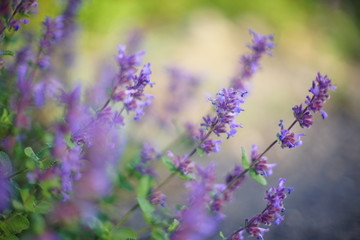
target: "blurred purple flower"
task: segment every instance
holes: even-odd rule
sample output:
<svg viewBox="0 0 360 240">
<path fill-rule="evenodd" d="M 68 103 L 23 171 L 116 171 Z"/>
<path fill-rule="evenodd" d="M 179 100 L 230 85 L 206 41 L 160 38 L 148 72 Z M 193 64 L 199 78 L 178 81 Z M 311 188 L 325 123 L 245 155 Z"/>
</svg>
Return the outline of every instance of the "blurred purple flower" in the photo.
<svg viewBox="0 0 360 240">
<path fill-rule="evenodd" d="M 172 159 L 174 165 L 182 174 L 186 175 L 190 174 L 194 172 L 195 166 L 194 162 L 192 162 L 186 154 L 182 156 L 183 155 L 177 154 L 179 155 L 174 155 L 171 151 L 167 152 L 167 156 Z"/>
<path fill-rule="evenodd" d="M 139 120 L 140 116 L 144 115 L 144 108 L 151 104 L 151 100 L 153 96 L 148 94 L 144 94 L 144 88 L 149 85 L 151 88 L 154 83 L 150 82 L 151 69 L 150 68 L 150 63 L 144 65 L 139 74 L 140 75 L 136 75 L 137 69 L 141 62 L 141 56 L 145 53 L 141 52 L 133 55 L 127 55 L 124 46 L 119 46 L 119 52 L 117 58 L 118 66 L 119 64 L 120 71 L 114 84 L 113 89 L 111 95 L 111 99 L 117 102 L 123 102 L 125 110 L 135 112 L 134 120 Z"/>
<path fill-rule="evenodd" d="M 259 66 L 259 61 L 264 54 L 272 55 L 271 50 L 274 46 L 273 39 L 273 35 L 262 35 L 257 33 L 252 30 L 249 30 L 250 34 L 253 36 L 252 43 L 247 46 L 251 51 L 251 53 L 241 56 L 240 67 L 238 74 L 232 79 L 231 86 L 232 87 L 237 90 L 247 91 L 245 85 L 245 81 L 251 78 L 254 73 L 258 70 Z"/>
<path fill-rule="evenodd" d="M 63 17 L 59 17 L 51 19 L 50 17 L 46 17 L 45 21 L 43 23 L 44 32 L 41 39 L 40 40 L 40 46 L 46 49 L 49 49 L 54 46 L 54 44 L 60 41 L 63 35 Z"/>
<path fill-rule="evenodd" d="M 149 197 L 150 202 L 154 205 L 160 205 L 164 207 L 166 206 L 166 202 L 167 196 L 161 192 L 159 191 L 154 191 L 156 192 L 151 192 L 151 193 Z"/>
<path fill-rule="evenodd" d="M 134 168 L 142 174 L 148 174 L 152 176 L 156 176 L 156 174 L 153 168 L 152 169 L 151 163 L 157 159 L 158 154 L 155 150 L 150 143 L 144 143 L 142 147 L 140 159 L 139 163 Z"/>
<path fill-rule="evenodd" d="M 214 168 L 213 163 L 207 167 L 203 169 L 199 168 L 198 167 L 198 171 L 200 179 L 191 181 L 186 185 L 189 187 L 190 191 L 187 208 L 183 209 L 179 214 L 179 220 L 180 224 L 175 231 L 171 236 L 171 239 L 176 240 L 181 240 L 185 239 L 190 240 L 200 240 L 205 239 L 208 237 L 213 236 L 215 230 L 217 226 L 218 220 L 217 216 L 210 214 L 207 208 L 211 188 L 208 186 L 213 184 L 214 178 Z"/>
<path fill-rule="evenodd" d="M 210 152 L 215 152 L 215 153 L 220 151 L 220 145 L 222 142 L 221 140 L 207 139 L 200 145 L 200 148 L 207 154 L 212 153 Z"/>
<path fill-rule="evenodd" d="M 166 69 L 169 76 L 168 92 L 170 96 L 167 100 L 164 107 L 166 112 L 173 114 L 180 112 L 184 108 L 186 104 L 190 102 L 195 93 L 195 91 L 199 84 L 199 79 L 191 74 L 177 67 L 170 67 Z"/>
</svg>

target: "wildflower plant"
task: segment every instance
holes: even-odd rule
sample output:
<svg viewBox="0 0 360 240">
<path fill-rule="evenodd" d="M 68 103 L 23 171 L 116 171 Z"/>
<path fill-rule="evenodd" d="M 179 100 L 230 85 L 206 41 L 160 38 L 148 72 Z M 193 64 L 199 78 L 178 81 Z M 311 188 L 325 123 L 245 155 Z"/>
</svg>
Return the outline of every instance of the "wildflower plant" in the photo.
<svg viewBox="0 0 360 240">
<path fill-rule="evenodd" d="M 285 179 L 280 177 L 278 186 L 269 188 L 265 195 L 265 208 L 257 215 L 248 219 L 232 233 L 223 233 L 219 227 L 225 216 L 223 212 L 226 203 L 233 200 L 234 193 L 244 181 L 251 178 L 263 185 L 267 185 L 267 180 L 273 173 L 276 163 L 271 163 L 265 154 L 277 144 L 282 148 L 293 148 L 301 145 L 304 134 L 291 131 L 298 122 L 301 128 L 308 128 L 314 124 L 313 115 L 319 112 L 324 119 L 328 115 L 322 108 L 335 88 L 328 76 L 319 73 L 315 78 L 303 103 L 293 107 L 294 121 L 287 127 L 281 119 L 275 140 L 262 150 L 254 144 L 249 155 L 243 146 L 239 152 L 241 163 L 230 169 L 222 182 L 218 182 L 215 174 L 216 164 L 211 162 L 203 166 L 194 160 L 194 155 L 206 156 L 221 151 L 222 137 L 231 142 L 242 126 L 238 119 L 244 111 L 243 104 L 250 93 L 249 82 L 260 67 L 260 60 L 265 55 L 270 55 L 274 46 L 274 36 L 258 34 L 251 29 L 252 42 L 248 46 L 250 52 L 240 57 L 238 70 L 229 83 L 208 99 L 212 110 L 199 119 L 200 125 L 189 123 L 185 126 L 186 132 L 174 142 L 182 141 L 185 135 L 192 148 L 187 152 L 178 152 L 170 148 L 156 149 L 154 144 L 145 140 L 135 146 L 126 145 L 123 128 L 131 121 L 139 122 L 140 118 L 146 118 L 151 104 L 155 96 L 149 94 L 148 89 L 156 86 L 152 79 L 151 65 L 142 61 L 145 51 L 135 52 L 136 44 L 131 44 L 129 53 L 124 45 L 120 45 L 115 59 L 117 68 L 111 77 L 100 79 L 93 88 L 85 89 L 80 85 L 70 86 L 58 68 L 69 65 L 69 49 L 77 28 L 75 18 L 81 4 L 81 0 L 67 0 L 61 16 L 44 19 L 41 32 L 32 34 L 38 37 L 38 41 L 10 44 L 12 35 L 21 34 L 21 26 L 28 23 L 37 6 L 37 0 L 6 0 L 1 5 L 0 33 L 1 37 L 0 59 L 2 63 L 0 71 L 0 150 L 0 239 L 150 239 L 199 240 L 217 236 L 221 239 L 237 240 L 254 237 L 264 239 L 272 224 L 279 225 L 284 218 L 284 201 L 293 189 L 285 186 Z M 178 68 L 168 68 L 171 81 L 170 89 L 174 97 L 165 107 L 169 114 L 183 110 L 180 102 L 189 96 L 194 97 L 194 89 L 190 86 L 198 86 L 198 80 Z M 182 205 L 174 206 L 168 203 L 164 186 L 178 178 L 184 179 L 187 196 Z M 50 103 L 58 105 L 61 114 L 45 125 L 40 123 L 36 112 L 43 111 Z M 141 211 L 143 218 L 138 225 L 131 226 L 127 221 L 135 211 Z M 168 176 L 160 181 L 158 169 L 161 164 L 167 168 Z M 126 147 L 136 148 L 134 155 L 124 154 Z M 184 87 L 179 84 L 181 78 L 188 87 Z"/>
</svg>

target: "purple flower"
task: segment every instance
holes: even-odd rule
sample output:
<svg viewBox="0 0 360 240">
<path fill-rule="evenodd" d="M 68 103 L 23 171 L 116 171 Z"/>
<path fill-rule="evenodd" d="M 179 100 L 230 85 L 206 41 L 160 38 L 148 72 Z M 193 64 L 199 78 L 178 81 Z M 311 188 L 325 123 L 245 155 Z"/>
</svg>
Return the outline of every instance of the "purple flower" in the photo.
<svg viewBox="0 0 360 240">
<path fill-rule="evenodd" d="M 190 102 L 195 93 L 196 88 L 199 84 L 199 79 L 191 74 L 179 68 L 175 67 L 170 67 L 166 69 L 169 76 L 168 94 L 170 95 L 166 102 L 164 107 L 166 111 L 173 114 L 180 112 L 184 108 L 186 104 Z"/>
<path fill-rule="evenodd" d="M 227 133 L 227 138 L 233 136 L 236 132 L 236 128 L 242 126 L 235 122 L 235 118 L 243 109 L 239 106 L 245 101 L 242 99 L 243 95 L 239 92 L 231 88 L 227 89 L 223 88 L 218 93 L 216 99 L 210 99 L 215 108 L 217 115 L 216 117 L 212 118 L 212 123 L 213 131 L 218 137 L 222 133 Z M 229 131 L 225 130 L 228 125 Z"/>
<path fill-rule="evenodd" d="M 156 176 L 156 174 L 152 167 L 151 168 L 151 163 L 157 159 L 158 154 L 152 146 L 152 145 L 148 143 L 144 143 L 141 151 L 140 162 L 134 168 L 142 174 L 148 174 L 152 176 Z"/>
<path fill-rule="evenodd" d="M 200 179 L 191 181 L 186 185 L 190 188 L 190 192 L 188 201 L 187 208 L 183 209 L 179 214 L 179 220 L 180 224 L 173 234 L 171 235 L 171 239 L 176 240 L 181 240 L 185 239 L 190 240 L 201 240 L 206 238 L 212 236 L 216 228 L 218 220 L 217 216 L 213 215 L 208 212 L 207 206 L 209 199 L 209 185 L 211 185 L 214 179 L 214 168 L 212 164 L 204 169 L 198 168 L 199 174 Z"/>
<path fill-rule="evenodd" d="M 220 151 L 220 145 L 222 142 L 221 140 L 207 139 L 200 145 L 200 148 L 207 154 L 212 153 L 210 152 L 215 152 L 215 153 Z"/>
<path fill-rule="evenodd" d="M 301 127 L 304 127 L 309 128 L 313 123 L 313 116 L 309 110 L 308 109 L 304 109 L 303 111 L 302 104 L 299 105 L 297 105 L 292 108 L 294 115 L 294 116 L 299 123 Z"/>
<path fill-rule="evenodd" d="M 262 35 L 257 33 L 250 29 L 249 33 L 253 36 L 252 43 L 247 46 L 252 52 L 241 57 L 241 61 L 240 69 L 237 75 L 232 79 L 231 86 L 232 87 L 237 90 L 243 90 L 241 91 L 247 90 L 245 86 L 245 81 L 251 78 L 254 73 L 258 70 L 259 66 L 259 62 L 262 56 L 262 55 L 266 54 L 271 55 L 271 50 L 274 46 L 273 39 L 273 35 Z"/>
<path fill-rule="evenodd" d="M 195 166 L 194 162 L 193 162 L 189 159 L 188 155 L 182 155 L 184 156 L 178 155 L 175 156 L 172 152 L 168 151 L 167 156 L 171 158 L 175 167 L 183 174 L 186 175 L 193 173 Z"/>
<path fill-rule="evenodd" d="M 144 108 L 151 104 L 151 100 L 153 96 L 148 94 L 144 94 L 144 89 L 148 84 L 151 88 L 154 83 L 150 82 L 151 69 L 150 68 L 150 63 L 144 65 L 138 76 L 136 75 L 137 69 L 141 62 L 141 56 L 145 53 L 141 52 L 133 55 L 127 55 L 125 52 L 125 47 L 120 45 L 119 49 L 119 53 L 117 59 L 120 70 L 120 72 L 117 77 L 117 79 L 113 88 L 111 96 L 112 100 L 119 102 L 123 102 L 124 109 L 135 112 L 136 114 L 134 118 L 136 120 L 140 120 L 140 116 L 144 115 Z"/>
<path fill-rule="evenodd" d="M 25 24 L 24 25 L 29 23 L 29 19 L 25 18 L 21 18 L 19 19 L 12 19 L 9 23 L 9 25 L 10 29 L 14 29 L 14 31 L 18 31 L 21 27 L 21 24 Z"/>
<path fill-rule="evenodd" d="M 45 21 L 43 22 L 44 32 L 42 37 L 40 40 L 40 45 L 47 50 L 53 47 L 55 43 L 59 42 L 61 39 L 63 35 L 63 17 L 59 17 L 52 19 L 50 17 L 46 17 Z"/>
<path fill-rule="evenodd" d="M 254 168 L 258 174 L 265 175 L 263 176 L 268 176 L 272 174 L 272 168 L 273 168 L 278 164 L 273 163 L 273 164 L 268 163 L 268 158 L 265 156 L 263 156 L 259 159 L 258 159 L 260 155 L 257 151 L 258 147 L 257 145 L 253 145 L 252 148 L 251 155 L 251 159 L 254 163 L 255 159 L 259 161 L 255 164 Z"/>
<path fill-rule="evenodd" d="M 313 95 L 312 99 L 308 96 L 307 95 L 307 100 L 305 102 L 308 106 L 309 109 L 315 113 L 315 112 L 320 111 L 321 114 L 323 118 L 327 117 L 326 111 L 322 110 L 323 106 L 327 99 L 331 98 L 330 97 L 329 92 L 328 94 L 329 89 L 334 90 L 337 88 L 335 86 L 331 84 L 331 80 L 325 75 L 326 76 L 322 76 L 319 72 L 316 78 L 314 82 L 313 80 L 312 86 L 309 90 Z"/>
<path fill-rule="evenodd" d="M 30 13 L 30 12 L 34 11 L 35 7 L 36 9 L 38 5 L 37 0 L 22 0 L 20 4 L 17 6 L 19 6 L 19 10 L 18 11 L 23 14 L 25 15 Z"/>
<path fill-rule="evenodd" d="M 312 93 L 312 96 L 306 96 L 305 104 L 305 108 L 303 109 L 301 104 L 297 105 L 292 108 L 296 119 L 299 123 L 301 127 L 309 127 L 313 124 L 312 115 L 310 111 L 314 112 L 312 113 L 320 112 L 323 119 L 325 119 L 328 115 L 323 109 L 323 105 L 325 104 L 326 100 L 330 98 L 329 90 L 335 90 L 336 88 L 331 82 L 331 81 L 327 76 L 323 76 L 318 72 L 316 79 L 312 82 L 312 86 L 309 90 L 310 93 Z"/>
<path fill-rule="evenodd" d="M 259 239 L 263 239 L 263 234 L 270 229 L 259 227 L 262 225 L 270 225 L 273 223 L 278 226 L 283 219 L 282 214 L 285 210 L 283 202 L 289 193 L 290 194 L 293 189 L 292 188 L 284 187 L 285 179 L 280 177 L 279 182 L 279 186 L 270 188 L 266 193 L 265 199 L 267 202 L 267 207 L 258 215 L 246 221 L 246 225 L 244 227 L 251 237 L 256 237 Z"/>
<path fill-rule="evenodd" d="M 305 134 L 296 134 L 292 132 L 291 132 L 287 129 L 284 128 L 282 119 L 280 121 L 279 125 L 281 129 L 280 131 L 281 132 L 277 134 L 277 138 L 278 138 L 282 148 L 293 148 L 301 145 L 302 143 L 300 137 L 304 135 Z"/>
<path fill-rule="evenodd" d="M 149 197 L 150 202 L 154 205 L 160 205 L 164 207 L 166 206 L 166 202 L 167 196 L 161 192 L 159 191 L 154 191 L 156 192 L 152 192 Z"/>
</svg>

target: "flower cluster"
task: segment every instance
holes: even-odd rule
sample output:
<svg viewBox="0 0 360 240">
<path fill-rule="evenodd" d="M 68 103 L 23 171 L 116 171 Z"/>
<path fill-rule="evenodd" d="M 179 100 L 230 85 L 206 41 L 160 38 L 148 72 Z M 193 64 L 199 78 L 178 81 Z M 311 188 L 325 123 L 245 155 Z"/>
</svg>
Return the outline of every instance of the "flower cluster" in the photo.
<svg viewBox="0 0 360 240">
<path fill-rule="evenodd" d="M 315 80 L 312 82 L 312 86 L 309 90 L 310 93 L 312 93 L 312 96 L 306 96 L 305 105 L 304 110 L 302 104 L 293 107 L 293 112 L 296 119 L 299 123 L 301 127 L 309 128 L 313 123 L 312 117 L 313 119 L 312 113 L 320 112 L 323 119 L 327 117 L 327 113 L 323 110 L 323 106 L 326 100 L 330 98 L 329 90 L 335 90 L 336 87 L 332 84 L 330 79 L 326 75 L 324 76 L 318 73 Z"/>
<path fill-rule="evenodd" d="M 37 8 L 38 4 L 36 0 L 24 0 L 18 2 L 14 9 L 13 9 L 8 5 L 7 7 L 7 5 L 9 1 L 5 1 L 2 4 L 0 12 L 2 16 L 7 17 L 8 17 L 7 22 L 5 20 L 6 18 L 0 20 L 0 35 L 4 36 L 2 32 L 6 29 L 6 25 L 8 25 L 9 29 L 14 29 L 12 30 L 17 31 L 21 28 L 21 24 L 28 24 L 30 20 L 27 18 L 17 18 L 17 14 L 20 13 L 20 14 L 25 16 L 29 14 L 35 10 Z"/>
<path fill-rule="evenodd" d="M 63 35 L 63 29 L 64 25 L 63 22 L 63 18 L 64 17 L 60 16 L 59 17 L 52 19 L 48 17 L 47 17 L 43 23 L 44 32 L 42 37 L 40 40 L 40 50 L 42 55 L 38 57 L 37 62 L 40 68 L 46 69 L 50 67 L 51 54 L 54 49 L 54 47 L 61 39 Z"/>
<path fill-rule="evenodd" d="M 304 135 L 305 134 L 296 134 L 292 132 L 289 131 L 289 129 L 285 129 L 282 121 L 281 119 L 279 124 L 280 128 L 280 133 L 277 134 L 277 136 L 282 148 L 293 148 L 301 145 L 302 143 L 300 137 Z"/>
<path fill-rule="evenodd" d="M 263 35 L 250 31 L 253 42 L 247 46 L 251 52 L 241 58 L 241 67 L 238 74 L 233 78 L 229 88 L 222 88 L 213 98 L 209 98 L 214 111 L 203 117 L 199 128 L 189 124 L 186 129 L 194 142 L 186 141 L 181 137 L 160 153 L 151 144 L 157 145 L 157 136 L 141 146 L 130 126 L 140 123 L 124 118 L 124 112 L 134 113 L 134 120 L 139 120 L 154 97 L 147 93 L 148 86 L 152 87 L 150 62 L 142 65 L 143 52 L 133 52 L 138 48 L 139 38 L 135 33 L 130 40 L 130 51 L 126 52 L 124 46 L 119 46 L 116 61 L 118 69 L 105 68 L 105 74 L 100 74 L 91 90 L 65 82 L 70 77 L 63 70 L 72 65 L 66 55 L 73 52 L 77 13 L 82 0 L 67 0 L 60 16 L 43 20 L 43 32 L 29 34 L 40 41 L 22 41 L 13 45 L 13 32 L 4 31 L 11 28 L 17 30 L 29 20 L 20 18 L 17 14 L 28 14 L 37 4 L 35 0 L 7 0 L 0 4 L 0 12 L 5 16 L 0 21 L 0 34 L 7 33 L 3 46 L 15 49 L 16 58 L 11 59 L 12 51 L 0 49 L 0 54 L 9 55 L 10 62 L 1 66 L 1 86 L 4 93 L 0 99 L 0 239 L 36 238 L 41 239 L 74 239 L 149 239 L 200 240 L 212 237 L 225 216 L 222 212 L 226 203 L 232 200 L 235 191 L 249 177 L 264 185 L 276 164 L 270 164 L 264 155 L 275 145 L 275 141 L 260 154 L 254 144 L 249 158 L 242 147 L 241 165 L 235 165 L 220 184 L 216 183 L 216 168 L 213 162 L 203 167 L 192 159 L 197 154 L 219 152 L 222 141 L 215 137 L 233 137 L 241 125 L 235 120 L 241 111 L 247 91 L 245 84 L 259 68 L 259 61 L 264 54 L 270 55 L 274 44 L 272 35 Z M 298 122 L 306 128 L 312 125 L 312 114 L 319 111 L 325 119 L 326 114 L 322 109 L 324 103 L 329 97 L 328 90 L 334 88 L 328 78 L 319 74 L 310 90 L 313 96 L 307 96 L 305 103 L 294 107 L 295 122 L 286 130 L 281 120 L 278 138 L 282 148 L 292 148 L 301 144 L 300 135 L 289 131 Z M 277 187 L 270 188 L 266 193 L 267 206 L 261 213 L 247 221 L 245 225 L 232 234 L 229 239 L 240 240 L 245 233 L 260 240 L 268 229 L 262 225 L 278 224 L 283 220 L 284 200 L 292 189 L 284 187 L 285 179 L 280 179 Z M 163 104 L 171 117 L 182 109 L 184 103 L 193 97 L 199 79 L 177 68 L 172 68 L 168 70 L 171 80 L 168 91 L 173 96 Z M 182 205 L 172 206 L 174 200 L 168 201 L 164 186 L 179 176 L 184 182 L 188 198 Z M 136 226 L 147 225 L 139 231 L 123 225 L 136 210 L 141 211 L 145 221 Z M 162 183 L 157 176 L 164 177 L 155 170 L 154 162 L 159 159 L 170 172 Z M 127 200 L 133 196 L 133 206 L 122 215 L 123 200 Z M 57 112 L 44 121 L 42 116 L 50 114 L 47 108 L 55 105 Z M 161 118 L 155 117 L 150 123 L 162 125 Z M 83 99 L 84 90 L 87 96 Z M 159 114 L 153 113 L 150 118 Z"/>
<path fill-rule="evenodd" d="M 177 154 L 179 155 L 174 155 L 173 153 L 169 151 L 167 154 L 167 155 L 172 161 L 172 162 L 176 169 L 184 175 L 188 175 L 193 173 L 195 169 L 195 166 L 194 162 L 190 160 L 188 155 L 187 154 L 183 155 Z"/>
<path fill-rule="evenodd" d="M 205 119 L 204 117 L 204 123 L 201 125 L 211 129 L 218 137 L 222 133 L 226 133 L 228 138 L 235 135 L 237 131 L 236 128 L 242 125 L 235 122 L 235 117 L 243 110 L 240 106 L 240 104 L 244 103 L 243 94 L 238 91 L 231 88 L 227 89 L 223 88 L 217 94 L 216 98 L 210 100 L 214 106 L 217 115 L 211 119 L 208 115 Z M 227 126 L 230 127 L 228 131 L 226 130 Z"/>
<path fill-rule="evenodd" d="M 272 164 L 268 163 L 268 159 L 266 156 L 262 156 L 260 157 L 260 155 L 257 151 L 258 147 L 257 145 L 253 145 L 252 147 L 251 156 L 251 161 L 253 162 L 257 161 L 254 166 L 254 168 L 258 174 L 260 174 L 266 176 L 272 175 L 272 168 L 273 168 L 278 164 L 274 163 Z M 259 156 L 260 158 L 259 160 Z"/>
<path fill-rule="evenodd" d="M 280 177 L 278 186 L 270 188 L 266 193 L 265 201 L 267 201 L 267 205 L 265 209 L 261 213 L 247 221 L 244 227 L 232 234 L 230 239 L 233 240 L 240 239 L 240 240 L 244 239 L 243 234 L 245 231 L 252 237 L 256 237 L 259 239 L 263 240 L 263 234 L 270 230 L 259 226 L 264 225 L 270 226 L 273 222 L 276 225 L 280 224 L 284 218 L 282 214 L 285 210 L 283 201 L 287 196 L 293 189 L 288 187 L 284 187 L 285 179 Z"/>
<path fill-rule="evenodd" d="M 167 112 L 172 114 L 177 113 L 183 109 L 187 102 L 189 102 L 194 95 L 196 88 L 199 84 L 199 78 L 177 67 L 170 67 L 166 69 L 169 76 L 169 80 L 168 91 L 170 95 L 169 99 L 166 102 L 164 107 Z"/>
<path fill-rule="evenodd" d="M 213 164 L 209 164 L 205 169 L 198 167 L 198 174 L 197 174 L 200 179 L 191 181 L 187 185 L 190 190 L 189 196 L 188 203 L 186 208 L 179 212 L 178 218 L 180 223 L 175 232 L 171 235 L 171 239 L 176 240 L 188 239 L 195 240 L 201 240 L 206 238 L 212 236 L 216 228 L 217 222 L 218 220 L 216 216 L 209 213 L 207 209 L 207 204 L 209 200 L 209 196 L 211 189 L 212 184 L 215 179 L 214 174 L 215 169 Z"/>
<path fill-rule="evenodd" d="M 158 154 L 155 150 L 149 143 L 145 143 L 144 145 L 143 143 L 142 149 L 140 155 L 140 160 L 134 168 L 142 174 L 147 174 L 152 176 L 156 176 L 156 174 L 155 172 L 150 165 L 151 163 L 152 162 L 157 159 Z"/>
<path fill-rule="evenodd" d="M 273 39 L 273 35 L 263 35 L 257 33 L 250 29 L 250 34 L 253 35 L 252 43 L 247 46 L 252 52 L 241 57 L 241 63 L 239 73 L 232 79 L 231 86 L 235 89 L 244 91 L 247 90 L 245 86 L 245 81 L 251 78 L 253 75 L 258 70 L 259 66 L 259 61 L 264 54 L 272 55 L 271 50 L 274 46 Z"/>
<path fill-rule="evenodd" d="M 144 115 L 144 108 L 151 104 L 152 95 L 144 93 L 144 89 L 148 84 L 151 88 L 154 83 L 150 82 L 151 69 L 150 68 L 150 63 L 144 65 L 141 70 L 139 75 L 136 75 L 137 69 L 141 62 L 141 57 L 145 52 L 141 52 L 131 55 L 127 55 L 125 51 L 125 46 L 119 46 L 119 51 L 117 56 L 117 60 L 119 68 L 119 73 L 113 87 L 111 98 L 116 102 L 121 102 L 124 104 L 124 108 L 128 111 L 133 111 L 136 113 L 135 120 L 139 120 L 140 116 Z"/>
</svg>

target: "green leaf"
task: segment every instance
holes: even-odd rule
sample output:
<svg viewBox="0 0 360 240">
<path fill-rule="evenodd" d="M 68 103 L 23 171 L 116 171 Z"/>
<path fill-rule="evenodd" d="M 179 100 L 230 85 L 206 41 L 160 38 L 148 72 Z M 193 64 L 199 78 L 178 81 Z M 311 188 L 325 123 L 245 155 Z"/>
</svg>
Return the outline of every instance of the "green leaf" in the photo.
<svg viewBox="0 0 360 240">
<path fill-rule="evenodd" d="M 3 50 L 1 51 L 0 49 L 0 55 L 5 56 L 6 55 L 10 56 L 14 56 L 14 52 L 13 52 L 9 50 Z"/>
<path fill-rule="evenodd" d="M 157 227 L 158 228 L 154 228 L 151 233 L 151 239 L 154 240 L 168 240 L 169 238 L 168 234 L 162 229 Z"/>
<path fill-rule="evenodd" d="M 36 213 L 45 214 L 49 212 L 52 208 L 53 206 L 51 202 L 49 201 L 44 200 L 42 201 L 36 205 L 35 211 Z"/>
<path fill-rule="evenodd" d="M 170 232 L 170 233 L 176 230 L 176 229 L 179 225 L 179 221 L 176 219 L 175 218 L 168 228 L 168 232 Z"/>
<path fill-rule="evenodd" d="M 137 233 L 133 230 L 129 228 L 122 228 L 113 232 L 110 239 L 113 240 L 123 239 L 126 240 L 136 240 L 137 238 Z"/>
<path fill-rule="evenodd" d="M 34 205 L 36 198 L 35 200 L 35 195 L 31 194 L 29 189 L 25 188 L 26 189 L 21 189 L 19 190 L 21 198 L 23 202 L 23 207 L 24 207 L 26 211 L 34 212 L 35 210 L 35 203 Z"/>
<path fill-rule="evenodd" d="M 36 234 L 40 235 L 44 232 L 46 224 L 44 219 L 42 215 L 38 214 L 32 214 L 31 219 L 31 224 L 32 232 L 33 230 Z"/>
<path fill-rule="evenodd" d="M 30 227 L 30 223 L 28 219 L 25 216 L 21 215 L 17 215 L 15 216 L 10 218 L 6 220 L 5 224 L 8 231 L 14 234 L 17 234 L 29 228 Z"/>
<path fill-rule="evenodd" d="M 249 172 L 250 177 L 257 181 L 259 183 L 265 186 L 267 185 L 267 181 L 265 177 L 262 175 L 257 173 L 256 170 L 252 169 L 250 169 Z"/>
<path fill-rule="evenodd" d="M 195 175 L 191 173 L 187 174 L 183 174 L 182 172 L 178 171 L 180 178 L 187 180 L 191 180 L 195 179 Z"/>
<path fill-rule="evenodd" d="M 131 191 L 133 190 L 133 187 L 132 186 L 125 176 L 121 174 L 119 174 L 118 177 L 118 183 L 120 187 L 126 190 Z"/>
<path fill-rule="evenodd" d="M 198 147 L 200 148 L 196 148 L 196 151 L 198 155 L 202 157 L 203 155 L 204 157 L 205 152 L 202 148 Z"/>
<path fill-rule="evenodd" d="M 227 240 L 227 239 L 221 231 L 219 234 L 219 235 L 221 238 L 221 240 Z"/>
<path fill-rule="evenodd" d="M 35 161 L 33 162 L 38 162 L 40 159 L 34 152 L 32 148 L 30 147 L 26 147 L 24 150 L 25 155 L 27 156 L 33 160 Z"/>
<path fill-rule="evenodd" d="M 248 169 L 250 166 L 250 162 L 247 155 L 246 151 L 244 147 L 241 147 L 242 153 L 242 166 L 244 169 Z"/>
<path fill-rule="evenodd" d="M 5 125 L 12 125 L 12 122 L 11 117 L 7 109 L 5 108 L 4 107 L 2 114 L 0 118 L 0 123 L 1 123 Z"/>
<path fill-rule="evenodd" d="M 171 172 L 176 172 L 178 171 L 176 167 L 174 165 L 172 159 L 166 156 L 164 156 L 160 159 L 162 159 L 162 161 L 167 169 Z"/>
<path fill-rule="evenodd" d="M 40 162 L 40 167 L 42 170 L 46 170 L 50 168 L 57 163 L 57 161 L 53 159 L 46 159 Z"/>
<path fill-rule="evenodd" d="M 138 197 L 137 200 L 142 211 L 144 216 L 144 218 L 147 223 L 151 224 L 153 216 L 152 215 L 155 209 L 153 205 L 150 202 L 150 201 L 143 197 Z"/>
<path fill-rule="evenodd" d="M 143 175 L 140 180 L 139 184 L 136 190 L 137 196 L 140 197 L 147 197 L 153 185 L 153 180 L 151 176 L 147 175 Z"/>
<path fill-rule="evenodd" d="M 12 199 L 12 205 L 15 209 L 19 210 L 23 210 L 24 209 L 23 204 L 19 201 L 14 199 L 13 201 Z"/>
<path fill-rule="evenodd" d="M 0 240 L 19 240 L 19 238 L 14 235 L 10 234 L 11 235 L 1 236 L 0 235 Z"/>
</svg>

